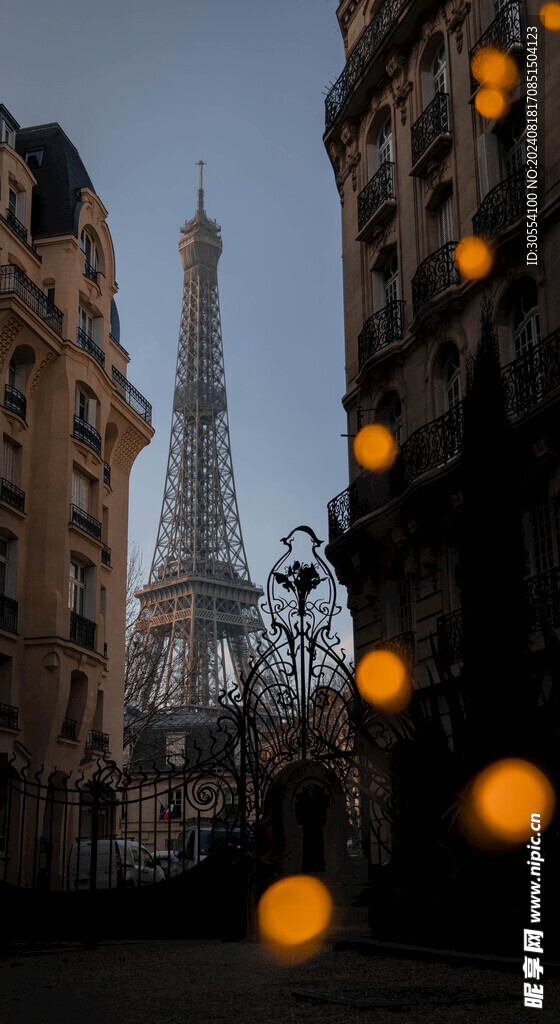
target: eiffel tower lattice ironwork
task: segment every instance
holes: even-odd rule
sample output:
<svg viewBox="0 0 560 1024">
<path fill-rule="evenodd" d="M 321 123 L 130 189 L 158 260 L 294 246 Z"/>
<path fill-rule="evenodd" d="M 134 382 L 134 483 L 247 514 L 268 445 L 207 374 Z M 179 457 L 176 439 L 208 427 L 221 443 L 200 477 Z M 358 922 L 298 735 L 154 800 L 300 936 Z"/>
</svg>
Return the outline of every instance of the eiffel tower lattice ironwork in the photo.
<svg viewBox="0 0 560 1024">
<path fill-rule="evenodd" d="M 264 591 L 251 582 L 242 534 L 234 482 L 229 432 L 219 304 L 217 266 L 222 251 L 221 228 L 205 214 L 201 161 L 197 213 L 182 226 L 179 247 L 184 273 L 182 304 L 168 465 L 158 534 L 148 584 L 136 594 L 142 604 L 134 632 L 144 634 L 146 657 L 160 666 L 151 690 L 157 689 L 160 706 L 177 707 L 188 705 L 215 706 L 234 675 L 239 685 L 241 672 L 248 674 L 255 632 L 265 630 L 257 604 Z"/>
</svg>

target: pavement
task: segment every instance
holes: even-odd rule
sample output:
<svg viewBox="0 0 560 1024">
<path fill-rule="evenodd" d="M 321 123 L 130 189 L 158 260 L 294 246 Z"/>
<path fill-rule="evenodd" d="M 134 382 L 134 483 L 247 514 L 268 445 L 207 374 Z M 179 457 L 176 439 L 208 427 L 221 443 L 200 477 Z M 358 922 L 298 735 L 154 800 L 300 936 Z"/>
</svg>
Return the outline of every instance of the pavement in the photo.
<svg viewBox="0 0 560 1024">
<path fill-rule="evenodd" d="M 0 1024 L 209 1024 L 299 1024 L 306 1021 L 318 1024 L 480 1024 L 526 1024 L 533 1014 L 543 1022 L 560 1022 L 560 981 L 544 972 L 540 980 L 544 987 L 543 1010 L 524 1009 L 521 964 L 498 965 L 490 960 L 433 959 L 371 949 L 336 948 L 332 939 L 305 962 L 288 964 L 277 960 L 264 945 L 253 942 L 224 943 L 220 941 L 105 942 L 91 948 L 80 946 L 29 948 L 22 945 L 5 953 L 0 966 Z"/>
</svg>

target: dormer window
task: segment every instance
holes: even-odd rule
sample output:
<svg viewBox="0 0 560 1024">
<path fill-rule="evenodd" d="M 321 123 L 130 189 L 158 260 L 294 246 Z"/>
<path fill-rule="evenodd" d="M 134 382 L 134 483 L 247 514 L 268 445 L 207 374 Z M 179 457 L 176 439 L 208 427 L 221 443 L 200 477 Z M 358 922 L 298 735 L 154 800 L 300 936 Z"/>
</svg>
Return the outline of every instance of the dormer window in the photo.
<svg viewBox="0 0 560 1024">
<path fill-rule="evenodd" d="M 42 164 L 44 149 L 34 149 L 32 150 L 27 150 L 25 156 L 25 160 L 27 164 L 30 168 L 40 167 Z"/>
</svg>

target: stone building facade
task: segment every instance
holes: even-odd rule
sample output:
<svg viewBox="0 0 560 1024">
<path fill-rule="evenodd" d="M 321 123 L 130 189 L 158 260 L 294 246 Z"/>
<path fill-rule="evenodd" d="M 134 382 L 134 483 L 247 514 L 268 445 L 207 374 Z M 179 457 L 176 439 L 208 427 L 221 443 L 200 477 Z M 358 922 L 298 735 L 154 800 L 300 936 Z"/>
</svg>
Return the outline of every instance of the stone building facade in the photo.
<svg viewBox="0 0 560 1024">
<path fill-rule="evenodd" d="M 345 47 L 345 68 L 327 96 L 324 142 L 333 167 L 342 206 L 342 228 L 346 389 L 342 402 L 349 418 L 349 486 L 329 503 L 329 557 L 347 591 L 354 627 L 356 661 L 374 646 L 390 646 L 413 665 L 414 687 L 433 698 L 430 677 L 435 681 L 440 717 L 454 747 L 448 694 L 434 663 L 434 649 L 445 672 L 460 681 L 463 639 L 457 520 L 462 501 L 463 401 L 466 389 L 467 365 L 480 340 L 481 297 L 488 295 L 496 332 L 508 418 L 519 447 L 519 480 L 525 480 L 523 522 L 528 569 L 526 586 L 534 612 L 531 647 L 544 701 L 549 696 L 551 671 L 550 639 L 560 625 L 559 445 L 558 408 L 560 377 L 560 296 L 554 282 L 559 241 L 560 149 L 554 122 L 560 66 L 556 36 L 538 24 L 539 244 L 536 263 L 527 255 L 527 130 L 525 76 L 526 7 L 522 0 L 448 0 L 344 0 L 336 11 Z M 521 73 L 505 116 L 495 122 L 481 117 L 473 104 L 477 87 L 469 67 L 473 53 L 490 43 L 515 56 Z M 353 457 L 352 438 L 364 424 L 379 421 L 389 427 L 399 444 L 398 472 L 379 476 L 360 468 Z M 492 273 L 480 282 L 460 276 L 453 256 L 459 239 L 476 234 L 490 239 L 496 249 Z M 387 831 L 385 853 L 376 851 L 382 860 L 390 853 L 391 837 Z"/>
<path fill-rule="evenodd" d="M 57 123 L 22 129 L 4 106 L 0 105 L 0 340 L 2 451 L 0 490 L 0 754 L 13 771 L 41 772 L 42 784 L 60 785 L 71 773 L 73 778 L 103 755 L 122 763 L 124 653 L 129 474 L 136 456 L 152 437 L 151 406 L 127 380 L 129 354 L 121 344 L 116 297 L 115 257 L 105 209 L 73 144 Z"/>
</svg>

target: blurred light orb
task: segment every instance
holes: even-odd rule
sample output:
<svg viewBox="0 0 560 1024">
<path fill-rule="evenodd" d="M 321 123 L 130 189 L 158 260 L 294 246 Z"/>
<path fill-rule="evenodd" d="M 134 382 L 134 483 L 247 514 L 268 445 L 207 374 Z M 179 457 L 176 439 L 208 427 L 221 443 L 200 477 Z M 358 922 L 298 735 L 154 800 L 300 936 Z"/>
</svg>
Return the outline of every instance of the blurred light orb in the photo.
<svg viewBox="0 0 560 1024">
<path fill-rule="evenodd" d="M 471 71 L 476 80 L 483 85 L 496 89 L 511 90 L 516 85 L 518 78 L 518 71 L 516 62 L 510 55 L 501 51 L 495 47 L 482 47 L 474 56 L 471 62 Z"/>
<path fill-rule="evenodd" d="M 539 14 L 540 19 L 545 28 L 545 29 L 556 32 L 560 30 L 560 3 L 554 2 L 550 2 L 544 4 L 541 8 Z"/>
<path fill-rule="evenodd" d="M 461 274 L 467 279 L 476 280 L 482 279 L 490 273 L 493 263 L 493 254 L 489 245 L 481 238 L 474 236 L 469 236 L 462 239 L 458 244 L 455 251 L 455 260 Z"/>
<path fill-rule="evenodd" d="M 294 875 L 275 882 L 266 890 L 259 901 L 257 913 L 259 930 L 263 938 L 274 947 L 290 949 L 318 939 L 328 926 L 332 915 L 332 899 L 328 890 L 322 882 L 312 876 L 302 875 Z"/>
<path fill-rule="evenodd" d="M 508 758 L 493 763 L 481 771 L 475 778 L 470 795 L 475 824 L 480 832 L 501 842 L 517 845 L 527 840 L 531 834 L 531 814 L 540 814 L 541 829 L 545 829 L 552 819 L 555 803 L 554 790 L 546 777 L 533 763 L 517 758 Z"/>
<path fill-rule="evenodd" d="M 388 713 L 404 710 L 412 697 L 412 686 L 407 668 L 397 654 L 388 650 L 378 649 L 369 652 L 361 659 L 356 668 L 356 683 L 361 696 L 372 705 Z"/>
<path fill-rule="evenodd" d="M 509 100 L 506 92 L 500 89 L 484 86 L 480 88 L 475 97 L 474 103 L 477 110 L 485 119 L 494 120 L 502 117 L 509 111 Z"/>
<path fill-rule="evenodd" d="M 383 424 L 376 423 L 363 426 L 354 440 L 354 453 L 356 460 L 362 467 L 375 472 L 384 472 L 391 468 L 394 463 L 398 453 L 398 448 L 390 431 Z"/>
</svg>

